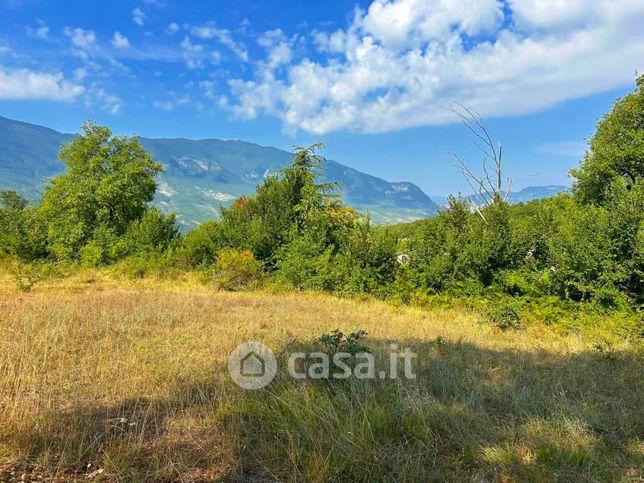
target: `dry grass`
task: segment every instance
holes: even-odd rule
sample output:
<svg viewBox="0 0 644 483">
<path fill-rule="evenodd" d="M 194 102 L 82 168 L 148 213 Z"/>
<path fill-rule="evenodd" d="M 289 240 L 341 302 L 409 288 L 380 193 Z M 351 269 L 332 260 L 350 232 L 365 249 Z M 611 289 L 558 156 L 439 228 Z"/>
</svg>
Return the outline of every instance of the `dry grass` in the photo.
<svg viewBox="0 0 644 483">
<path fill-rule="evenodd" d="M 641 354 L 625 340 L 606 357 L 580 336 L 563 336 L 537 324 L 519 332 L 501 332 L 462 310 L 424 310 L 394 307 L 375 301 L 348 301 L 315 294 L 218 293 L 187 278 L 173 282 L 117 281 L 98 271 L 46 283 L 29 293 L 19 293 L 8 276 L 0 274 L 0 480 L 27 478 L 88 478 L 131 481 L 291 480 L 296 481 L 411 481 L 415 480 L 502 481 L 528 480 L 593 481 L 636 480 L 642 476 L 644 386 Z M 419 355 L 416 381 L 295 382 L 281 375 L 263 391 L 244 391 L 231 384 L 224 370 L 228 353 L 245 340 L 260 340 L 278 351 L 294 341 L 302 344 L 334 328 L 369 331 L 369 343 L 377 353 L 389 340 L 414 347 Z"/>
</svg>

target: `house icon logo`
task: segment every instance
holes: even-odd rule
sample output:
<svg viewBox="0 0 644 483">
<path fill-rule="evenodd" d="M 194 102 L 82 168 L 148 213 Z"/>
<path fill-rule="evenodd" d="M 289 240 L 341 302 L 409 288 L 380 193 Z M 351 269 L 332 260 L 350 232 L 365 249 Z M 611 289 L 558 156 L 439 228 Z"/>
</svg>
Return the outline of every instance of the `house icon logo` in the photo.
<svg viewBox="0 0 644 483">
<path fill-rule="evenodd" d="M 265 372 L 265 363 L 263 359 L 256 353 L 252 351 L 245 356 L 241 361 L 240 366 L 240 370 L 241 374 L 245 377 L 260 377 L 264 376 Z"/>
<path fill-rule="evenodd" d="M 271 382 L 277 371 L 277 362 L 274 353 L 266 346 L 258 342 L 251 341 L 240 345 L 230 354 L 228 361 L 228 370 L 234 382 L 244 389 L 258 389 L 264 387 Z"/>
</svg>

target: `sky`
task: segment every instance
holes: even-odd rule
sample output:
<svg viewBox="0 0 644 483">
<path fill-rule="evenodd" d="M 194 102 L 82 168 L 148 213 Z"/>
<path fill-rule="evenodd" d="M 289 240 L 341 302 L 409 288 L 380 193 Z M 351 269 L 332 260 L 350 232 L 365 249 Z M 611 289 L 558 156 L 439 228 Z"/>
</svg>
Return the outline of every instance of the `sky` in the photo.
<svg viewBox="0 0 644 483">
<path fill-rule="evenodd" d="M 617 98 L 633 89 L 636 72 L 644 72 L 644 0 L 315 0 L 228 1 L 148 0 L 76 1 L 0 0 L 0 115 L 50 127 L 63 132 L 77 132 L 87 118 L 110 126 L 116 133 L 168 137 L 240 139 L 289 150 L 294 146 L 324 142 L 324 156 L 391 181 L 413 181 L 430 195 L 470 191 L 450 160 L 449 149 L 460 153 L 475 170 L 481 166 L 481 157 L 452 110 L 458 102 L 479 112 L 495 139 L 504 143 L 505 175 L 512 177 L 514 190 L 537 185 L 569 184 L 568 170 L 579 162 L 596 123 Z"/>
</svg>

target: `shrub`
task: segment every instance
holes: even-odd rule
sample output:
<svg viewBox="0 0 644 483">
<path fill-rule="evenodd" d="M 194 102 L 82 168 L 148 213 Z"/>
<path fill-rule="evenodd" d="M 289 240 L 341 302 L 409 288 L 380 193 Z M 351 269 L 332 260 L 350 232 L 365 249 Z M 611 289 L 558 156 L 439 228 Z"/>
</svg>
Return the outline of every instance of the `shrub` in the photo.
<svg viewBox="0 0 644 483">
<path fill-rule="evenodd" d="M 520 316 L 515 303 L 508 301 L 503 301 L 495 304 L 488 310 L 488 319 L 496 326 L 503 330 L 509 330 L 507 329 L 517 330 L 521 328 L 521 323 Z"/>
<path fill-rule="evenodd" d="M 58 274 L 62 266 L 50 261 L 42 260 L 38 260 L 31 262 L 24 262 L 18 259 L 10 263 L 10 270 L 14 278 L 17 288 L 23 292 L 30 292 L 35 285 Z"/>
<path fill-rule="evenodd" d="M 223 233 L 221 224 L 212 220 L 205 222 L 195 229 L 188 232 L 183 239 L 180 252 L 184 255 L 188 264 L 193 267 L 210 265 L 215 262 L 217 251 L 223 247 Z"/>
<path fill-rule="evenodd" d="M 213 282 L 220 288 L 227 290 L 237 290 L 245 288 L 253 288 L 259 286 L 265 276 L 262 268 L 262 264 L 254 258 L 253 254 L 248 250 L 239 251 L 234 249 L 223 249 L 218 252 L 216 261 L 214 265 L 214 269 Z"/>
<path fill-rule="evenodd" d="M 367 332 L 364 330 L 359 330 L 346 335 L 337 328 L 329 333 L 320 336 L 313 341 L 323 345 L 329 354 L 333 355 L 339 352 L 345 352 L 354 355 L 363 352 L 370 352 L 369 348 L 361 342 L 367 336 Z"/>
<path fill-rule="evenodd" d="M 176 223 L 176 217 L 174 213 L 164 215 L 158 208 L 148 208 L 143 215 L 141 219 L 135 220 L 130 223 L 125 234 L 124 241 L 125 248 L 128 253 L 146 252 L 155 251 L 161 252 L 172 246 L 179 238 L 179 232 Z"/>
<path fill-rule="evenodd" d="M 149 276 L 154 276 L 160 278 L 176 276 L 183 272 L 185 267 L 180 266 L 177 258 L 172 251 L 158 252 L 153 251 L 148 253 L 139 253 L 128 256 L 113 266 L 115 272 L 128 277 L 139 278 L 143 278 Z"/>
</svg>

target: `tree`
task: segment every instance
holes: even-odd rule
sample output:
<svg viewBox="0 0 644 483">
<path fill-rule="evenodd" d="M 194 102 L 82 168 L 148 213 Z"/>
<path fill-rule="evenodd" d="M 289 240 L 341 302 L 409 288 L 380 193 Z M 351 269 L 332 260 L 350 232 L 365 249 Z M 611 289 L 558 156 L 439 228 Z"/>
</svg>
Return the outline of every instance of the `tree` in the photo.
<svg viewBox="0 0 644 483">
<path fill-rule="evenodd" d="M 574 192 L 582 201 L 601 204 L 605 203 L 615 180 L 622 178 L 630 188 L 641 179 L 644 173 L 644 75 L 640 75 L 636 81 L 636 89 L 614 103 L 612 110 L 603 117 L 597 124 L 595 133 L 591 139 L 583 160 L 578 168 L 571 170 L 571 175 L 577 179 L 573 185 Z"/>
<path fill-rule="evenodd" d="M 45 228 L 36 215 L 36 210 L 22 197 L 14 191 L 0 191 L 0 254 L 6 254 L 16 256 L 24 260 L 33 260 L 47 256 L 45 240 Z"/>
<path fill-rule="evenodd" d="M 482 162 L 482 168 L 483 174 L 479 175 L 469 168 L 464 159 L 452 150 L 448 151 L 454 160 L 455 167 L 459 168 L 464 178 L 474 193 L 476 201 L 470 200 L 471 208 L 486 222 L 485 216 L 478 205 L 490 208 L 495 204 L 506 202 L 511 188 L 511 179 L 507 177 L 505 190 L 503 186 L 502 164 L 503 156 L 503 143 L 495 144 L 479 113 L 459 103 L 453 111 L 460 119 L 472 137 L 475 145 L 483 157 Z M 488 162 L 492 162 L 495 173 L 491 174 L 488 170 Z"/>
<path fill-rule="evenodd" d="M 52 250 L 60 258 L 76 258 L 83 247 L 100 234 L 100 239 L 108 243 L 124 234 L 131 222 L 142 218 L 156 190 L 155 176 L 162 171 L 161 165 L 152 161 L 152 155 L 144 150 L 137 137 L 113 136 L 109 128 L 89 122 L 83 125 L 83 133 L 62 147 L 58 156 L 66 162 L 66 172 L 46 186 L 40 212 L 48 227 L 48 240 Z"/>
<path fill-rule="evenodd" d="M 331 223 L 330 212 L 337 213 L 338 209 L 330 192 L 336 185 L 332 183 L 317 183 L 318 178 L 322 175 L 319 171 L 323 158 L 315 153 L 322 145 L 316 144 L 307 148 L 296 147 L 291 164 L 278 174 L 267 177 L 262 185 L 258 186 L 255 196 L 239 198 L 231 207 L 222 209 L 222 221 L 221 226 L 224 238 L 230 247 L 251 250 L 256 258 L 271 265 L 278 249 L 292 239 L 295 233 L 302 233 L 308 230 L 322 230 L 326 234 Z"/>
</svg>

